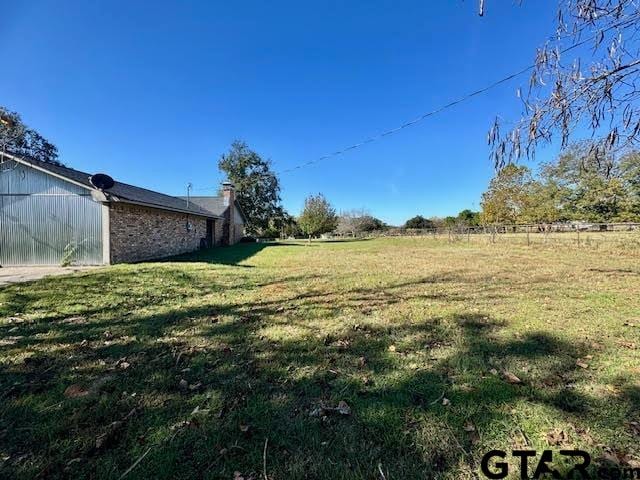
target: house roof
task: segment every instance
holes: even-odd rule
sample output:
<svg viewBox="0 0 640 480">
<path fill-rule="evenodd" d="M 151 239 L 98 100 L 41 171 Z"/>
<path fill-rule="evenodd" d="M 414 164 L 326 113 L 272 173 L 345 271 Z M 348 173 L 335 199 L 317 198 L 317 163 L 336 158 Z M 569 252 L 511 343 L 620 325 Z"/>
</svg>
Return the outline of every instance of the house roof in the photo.
<svg viewBox="0 0 640 480">
<path fill-rule="evenodd" d="M 183 199 L 117 181 L 115 181 L 114 187 L 102 192 L 108 201 L 130 203 L 167 210 L 175 211 L 213 218 L 221 216 L 206 209 L 193 202 L 188 203 Z M 93 191 L 100 192 L 89 181 L 90 174 L 77 170 L 32 159 L 8 154 L 3 154 L 14 160 L 37 169 L 65 179 Z"/>
<path fill-rule="evenodd" d="M 222 216 L 224 215 L 228 207 L 224 203 L 224 196 L 190 196 L 189 200 L 200 207 L 217 215 Z M 234 202 L 237 209 L 246 224 L 246 218 L 237 200 Z M 182 199 L 186 201 L 187 197 L 180 197 Z"/>
</svg>

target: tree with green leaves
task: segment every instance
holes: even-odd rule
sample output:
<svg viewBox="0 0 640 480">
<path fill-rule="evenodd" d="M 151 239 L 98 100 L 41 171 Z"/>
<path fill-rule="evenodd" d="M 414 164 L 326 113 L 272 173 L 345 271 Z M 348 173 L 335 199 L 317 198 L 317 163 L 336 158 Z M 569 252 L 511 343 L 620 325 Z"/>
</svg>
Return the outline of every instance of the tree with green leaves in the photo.
<svg viewBox="0 0 640 480">
<path fill-rule="evenodd" d="M 303 211 L 298 219 L 298 224 L 302 231 L 308 236 L 309 240 L 314 236 L 320 235 L 324 233 L 329 233 L 336 229 L 338 222 L 338 217 L 335 210 L 322 194 L 309 196 L 305 201 L 305 205 Z"/>
<path fill-rule="evenodd" d="M 557 189 L 557 204 L 566 219 L 594 221 L 621 221 L 633 217 L 632 212 L 627 211 L 632 193 L 630 185 L 622 171 L 632 172 L 633 162 L 623 164 L 623 160 L 611 154 L 604 153 L 593 146 L 593 142 L 586 141 L 573 144 L 563 151 L 556 161 L 544 166 L 542 173 L 542 181 L 544 185 L 553 186 Z M 632 159 L 632 154 L 622 158 Z"/>
<path fill-rule="evenodd" d="M 592 146 L 592 142 L 579 142 L 569 146 L 553 161 L 544 165 L 535 177 L 527 167 L 510 164 L 503 168 L 490 183 L 488 191 L 483 196 L 483 218 L 486 223 L 510 224 L 515 223 L 548 223 L 572 221 L 609 222 L 640 220 L 640 154 L 633 152 L 617 157 Z"/>
<path fill-rule="evenodd" d="M 483 222 L 487 224 L 514 224 L 518 222 L 520 216 L 526 205 L 529 187 L 531 182 L 531 172 L 528 167 L 509 164 L 500 170 L 498 173 L 490 182 L 488 190 L 482 196 L 482 214 Z"/>
<path fill-rule="evenodd" d="M 36 131 L 24 124 L 19 114 L 0 105 L 0 155 L 3 153 L 12 153 L 20 156 L 54 164 L 59 165 L 57 147 L 51 143 Z"/>
<path fill-rule="evenodd" d="M 222 155 L 218 163 L 219 168 L 236 187 L 236 197 L 247 219 L 246 229 L 249 234 L 260 235 L 270 227 L 270 220 L 281 215 L 282 211 L 280 204 L 280 186 L 278 178 L 271 168 L 271 161 L 264 159 L 254 151 L 250 149 L 246 143 L 241 141 L 234 141 L 228 153 Z"/>
<path fill-rule="evenodd" d="M 435 226 L 433 221 L 424 217 L 420 215 L 415 216 L 411 218 L 412 219 L 407 220 L 404 227 L 408 229 L 431 229 Z"/>
<path fill-rule="evenodd" d="M 620 169 L 619 167 L 621 181 L 627 193 L 624 203 L 624 218 L 632 221 L 636 221 L 640 220 L 640 152 L 632 151 L 622 157 L 620 161 Z"/>
<path fill-rule="evenodd" d="M 469 209 L 465 209 L 460 211 L 456 219 L 456 223 L 466 226 L 477 226 L 481 224 L 480 212 L 473 211 Z"/>
</svg>

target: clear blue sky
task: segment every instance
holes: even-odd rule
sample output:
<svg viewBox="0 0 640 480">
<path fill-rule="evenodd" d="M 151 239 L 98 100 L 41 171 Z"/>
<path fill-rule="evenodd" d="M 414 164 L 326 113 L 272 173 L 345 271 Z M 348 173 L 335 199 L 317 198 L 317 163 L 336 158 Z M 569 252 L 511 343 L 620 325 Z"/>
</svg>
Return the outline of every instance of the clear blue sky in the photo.
<svg viewBox="0 0 640 480">
<path fill-rule="evenodd" d="M 65 164 L 88 172 L 105 171 L 119 180 L 172 194 L 184 194 L 189 180 L 199 189 L 220 183 L 217 160 L 234 139 L 243 139 L 261 155 L 271 158 L 278 171 L 316 158 L 400 124 L 530 64 L 537 47 L 553 32 L 556 0 L 515 1 L 488 0 L 486 17 L 477 17 L 477 0 L 422 1 L 189 1 L 66 1 L 2 2 L 0 22 L 0 57 L 4 66 L 0 80 L 0 104 L 19 112 L 25 121 L 59 146 Z M 496 113 L 514 120 L 520 111 L 514 90 L 527 82 L 526 76 L 381 141 L 281 177 L 284 206 L 297 215 L 307 194 L 323 192 L 337 209 L 366 208 L 387 222 L 397 224 L 416 214 L 445 216 L 466 208 L 478 208 L 480 196 L 492 174 L 485 134 Z"/>
</svg>

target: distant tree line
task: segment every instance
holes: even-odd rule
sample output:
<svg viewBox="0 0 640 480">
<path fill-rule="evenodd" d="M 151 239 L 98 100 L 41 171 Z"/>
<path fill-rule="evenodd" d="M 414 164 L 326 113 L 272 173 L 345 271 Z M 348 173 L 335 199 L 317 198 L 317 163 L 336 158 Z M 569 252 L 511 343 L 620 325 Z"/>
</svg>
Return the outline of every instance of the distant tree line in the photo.
<svg viewBox="0 0 640 480">
<path fill-rule="evenodd" d="M 526 166 L 510 164 L 501 169 L 491 181 L 487 190 L 482 197 L 482 222 L 486 224 L 548 223 L 576 221 L 597 222 L 640 222 L 640 153 L 634 151 L 618 156 L 603 154 L 601 149 L 593 148 L 592 142 L 581 142 L 570 146 L 554 161 L 542 165 L 536 173 Z"/>
<path fill-rule="evenodd" d="M 457 216 L 437 217 L 432 217 L 426 218 L 420 215 L 418 215 L 406 221 L 403 228 L 410 229 L 436 229 L 456 227 L 464 227 L 477 226 L 481 224 L 481 217 L 480 212 L 477 212 L 467 209 L 460 211 Z"/>
</svg>

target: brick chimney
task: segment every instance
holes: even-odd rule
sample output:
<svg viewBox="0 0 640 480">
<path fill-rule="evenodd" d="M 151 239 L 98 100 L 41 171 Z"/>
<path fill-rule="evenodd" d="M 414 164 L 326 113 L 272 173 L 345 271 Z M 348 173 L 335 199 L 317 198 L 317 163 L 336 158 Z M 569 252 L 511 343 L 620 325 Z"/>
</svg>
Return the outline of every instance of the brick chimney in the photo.
<svg viewBox="0 0 640 480">
<path fill-rule="evenodd" d="M 223 201 L 224 206 L 228 207 L 225 212 L 225 227 L 224 225 L 225 242 L 229 245 L 235 244 L 235 226 L 234 222 L 235 218 L 235 185 L 229 181 L 225 181 L 222 185 Z"/>
</svg>

